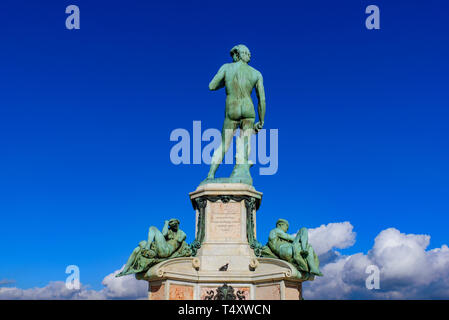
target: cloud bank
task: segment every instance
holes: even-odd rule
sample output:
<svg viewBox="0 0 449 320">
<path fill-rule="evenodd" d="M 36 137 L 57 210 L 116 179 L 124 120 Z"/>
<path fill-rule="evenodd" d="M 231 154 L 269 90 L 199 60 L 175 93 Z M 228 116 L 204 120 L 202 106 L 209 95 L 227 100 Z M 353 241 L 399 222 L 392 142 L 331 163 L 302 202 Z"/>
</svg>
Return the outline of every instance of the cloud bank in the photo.
<svg viewBox="0 0 449 320">
<path fill-rule="evenodd" d="M 323 263 L 321 267 L 324 276 L 304 284 L 303 294 L 306 299 L 449 299 L 449 249 L 447 245 L 429 251 L 430 235 L 405 234 L 394 228 L 390 228 L 382 231 L 375 238 L 374 245 L 366 254 L 360 253 L 345 256 L 338 253 L 335 248 L 343 249 L 349 247 L 355 243 L 355 235 L 349 222 L 343 223 L 332 223 L 315 229 L 311 229 L 309 235 L 311 244 L 316 247 L 317 252 Z M 368 290 L 365 283 L 370 274 L 365 272 L 369 265 L 377 266 L 379 270 L 380 288 Z"/>
<path fill-rule="evenodd" d="M 5 287 L 0 287 L 0 299 L 9 300 L 15 299 L 16 300 L 20 299 L 33 300 L 39 299 L 40 300 L 82 300 L 127 299 L 143 299 L 147 297 L 148 284 L 144 281 L 138 281 L 132 274 L 117 278 L 114 276 L 122 270 L 120 269 L 106 276 L 102 282 L 104 288 L 100 290 L 94 290 L 90 289 L 86 286 L 81 285 L 80 289 L 76 290 L 66 289 L 65 282 L 59 281 L 51 282 L 44 287 L 40 288 L 22 289 L 14 287 L 9 288 Z"/>
</svg>

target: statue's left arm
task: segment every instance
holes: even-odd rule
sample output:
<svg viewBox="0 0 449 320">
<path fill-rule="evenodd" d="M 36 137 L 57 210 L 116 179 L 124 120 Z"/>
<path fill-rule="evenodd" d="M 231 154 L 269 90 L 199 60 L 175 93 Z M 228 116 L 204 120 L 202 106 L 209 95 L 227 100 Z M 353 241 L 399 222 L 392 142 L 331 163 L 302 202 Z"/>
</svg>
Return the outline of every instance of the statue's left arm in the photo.
<svg viewBox="0 0 449 320">
<path fill-rule="evenodd" d="M 261 74 L 259 73 L 255 88 L 258 101 L 258 106 L 259 122 L 255 124 L 255 127 L 256 133 L 260 130 L 261 130 L 264 124 L 265 113 L 266 109 L 265 94 L 263 83 L 263 78 Z"/>
</svg>

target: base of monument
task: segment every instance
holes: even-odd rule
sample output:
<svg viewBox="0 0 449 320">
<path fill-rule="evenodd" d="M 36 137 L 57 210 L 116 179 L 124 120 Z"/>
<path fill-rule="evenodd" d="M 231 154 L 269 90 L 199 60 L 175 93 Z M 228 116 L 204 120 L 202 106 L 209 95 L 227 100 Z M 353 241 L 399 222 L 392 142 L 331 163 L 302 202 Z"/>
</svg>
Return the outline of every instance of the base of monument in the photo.
<svg viewBox="0 0 449 320">
<path fill-rule="evenodd" d="M 136 279 L 149 281 L 148 300 L 220 300 L 219 294 L 221 289 L 224 285 L 233 289 L 233 295 L 227 297 L 227 300 L 302 300 L 302 281 L 313 280 L 313 276 L 300 273 L 294 266 L 287 262 L 276 259 L 268 258 L 252 259 L 247 267 L 247 271 L 239 270 L 214 271 L 210 270 L 202 270 L 200 259 L 188 257 L 171 259 L 154 266 L 145 273 L 136 275 Z"/>
<path fill-rule="evenodd" d="M 212 183 L 220 184 L 227 183 L 242 183 L 250 186 L 253 184 L 252 179 L 251 177 L 223 177 L 221 178 L 207 179 L 203 180 L 200 184 L 200 186 Z"/>
<path fill-rule="evenodd" d="M 136 279 L 149 281 L 149 300 L 297 300 L 302 299 L 302 282 L 315 279 L 313 275 L 298 271 L 295 266 L 283 260 L 261 256 L 260 245 L 256 237 L 256 213 L 261 203 L 262 193 L 255 190 L 253 186 L 242 183 L 229 183 L 231 178 L 222 178 L 228 181 L 224 183 L 218 183 L 218 179 L 214 179 L 215 182 L 201 185 L 193 192 L 189 194 L 192 205 L 195 210 L 196 230 L 195 241 L 191 244 L 192 256 L 169 259 L 153 266 L 147 271 L 136 275 Z"/>
</svg>

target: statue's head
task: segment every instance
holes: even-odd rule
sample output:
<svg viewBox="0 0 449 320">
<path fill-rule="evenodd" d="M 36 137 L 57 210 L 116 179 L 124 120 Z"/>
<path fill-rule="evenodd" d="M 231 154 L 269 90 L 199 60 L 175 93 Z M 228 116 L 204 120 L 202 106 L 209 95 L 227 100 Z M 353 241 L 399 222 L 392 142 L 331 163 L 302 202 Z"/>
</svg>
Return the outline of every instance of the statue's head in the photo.
<svg viewBox="0 0 449 320">
<path fill-rule="evenodd" d="M 287 220 L 283 219 L 278 219 L 276 223 L 276 227 L 281 229 L 285 232 L 287 232 L 288 228 L 289 228 L 289 224 Z"/>
<path fill-rule="evenodd" d="M 168 224 L 171 230 L 172 228 L 175 232 L 178 229 L 180 222 L 178 219 L 172 218 L 174 219 L 170 219 Z"/>
<path fill-rule="evenodd" d="M 245 45 L 241 44 L 235 46 L 231 49 L 230 54 L 233 59 L 234 62 L 240 61 L 241 60 L 246 63 L 250 62 L 251 54 L 249 50 Z"/>
</svg>

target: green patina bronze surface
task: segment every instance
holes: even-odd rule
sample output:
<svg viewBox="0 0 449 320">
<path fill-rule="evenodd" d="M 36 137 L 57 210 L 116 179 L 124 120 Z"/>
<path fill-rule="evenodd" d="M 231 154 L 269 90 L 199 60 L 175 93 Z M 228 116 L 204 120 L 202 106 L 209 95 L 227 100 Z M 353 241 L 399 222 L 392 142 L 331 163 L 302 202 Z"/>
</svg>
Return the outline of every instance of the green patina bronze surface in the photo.
<svg viewBox="0 0 449 320">
<path fill-rule="evenodd" d="M 262 250 L 262 256 L 276 258 L 290 262 L 300 271 L 310 273 L 319 276 L 323 276 L 319 269 L 319 260 L 311 245 L 308 242 L 308 230 L 305 228 L 301 228 L 296 235 L 291 235 L 287 233 L 289 226 L 288 220 L 283 219 L 279 219 L 276 224 L 276 228 L 270 231 L 268 243 Z"/>
<path fill-rule="evenodd" d="M 205 209 L 207 204 L 207 200 L 203 197 L 201 198 L 196 198 L 194 201 L 194 209 L 197 209 L 199 212 L 197 224 L 197 234 L 195 239 L 190 246 L 192 252 L 192 256 L 196 256 L 198 249 L 200 249 L 205 235 Z"/>
<path fill-rule="evenodd" d="M 191 256 L 192 252 L 191 248 L 185 241 L 186 235 L 179 227 L 180 223 L 178 219 L 171 219 L 170 221 L 166 220 L 162 232 L 153 226 L 149 228 L 148 239 L 147 241 L 141 241 L 138 246 L 134 249 L 127 262 L 124 268 L 116 277 L 147 271 L 151 266 L 168 259 L 179 257 L 186 257 Z"/>
<path fill-rule="evenodd" d="M 250 149 L 250 138 L 253 133 L 256 133 L 263 128 L 266 108 L 265 95 L 262 76 L 260 72 L 248 65 L 251 55 L 249 49 L 243 45 L 238 45 L 232 48 L 230 52 L 233 62 L 225 64 L 220 68 L 208 86 L 210 90 L 217 90 L 224 87 L 226 88 L 226 98 L 225 117 L 221 134 L 222 138 L 220 147 L 215 151 L 213 155 L 209 172 L 207 178 L 200 184 L 211 183 L 243 183 L 252 185 L 252 180 L 249 169 L 253 164 L 249 161 Z M 240 127 L 240 137 L 237 138 L 236 144 L 237 148 L 235 157 L 236 163 L 230 177 L 215 179 L 215 174 L 225 155 L 232 141 L 235 131 Z M 256 114 L 251 95 L 254 88 L 258 99 L 258 110 L 259 122 L 255 123 Z"/>
</svg>

